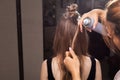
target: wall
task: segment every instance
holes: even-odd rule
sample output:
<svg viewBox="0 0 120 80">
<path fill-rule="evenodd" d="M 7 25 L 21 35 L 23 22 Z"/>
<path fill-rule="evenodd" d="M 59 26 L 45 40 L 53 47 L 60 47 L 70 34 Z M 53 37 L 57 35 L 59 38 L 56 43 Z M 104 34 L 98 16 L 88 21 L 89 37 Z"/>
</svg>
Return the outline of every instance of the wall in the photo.
<svg viewBox="0 0 120 80">
<path fill-rule="evenodd" d="M 19 78 L 19 73 L 18 58 L 17 38 L 17 34 L 16 19 L 16 9 L 15 0 L 1 0 L 0 3 L 0 80 L 18 80 Z"/>
<path fill-rule="evenodd" d="M 43 58 L 43 34 L 42 17 L 42 0 L 21 0 L 22 19 L 23 44 L 23 49 L 24 67 L 24 80 L 40 80 L 40 68 Z M 19 71 L 18 54 L 17 31 L 16 14 L 16 0 L 1 0 L 0 3 L 0 80 L 19 80 Z"/>
<path fill-rule="evenodd" d="M 40 73 L 40 69 L 41 63 L 43 59 L 43 34 L 42 19 L 42 0 L 22 0 L 21 2 L 22 6 L 21 4 L 22 10 L 22 23 L 23 29 L 22 27 L 23 31 L 23 45 L 24 61 L 24 72 L 25 80 L 39 80 Z"/>
</svg>

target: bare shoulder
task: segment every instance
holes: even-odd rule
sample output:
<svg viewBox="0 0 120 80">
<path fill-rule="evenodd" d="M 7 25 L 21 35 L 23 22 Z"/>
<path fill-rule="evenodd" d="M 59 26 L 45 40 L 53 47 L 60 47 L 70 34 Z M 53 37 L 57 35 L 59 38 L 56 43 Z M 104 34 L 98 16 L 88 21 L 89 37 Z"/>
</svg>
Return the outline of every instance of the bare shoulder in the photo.
<svg viewBox="0 0 120 80">
<path fill-rule="evenodd" d="M 42 64 L 42 68 L 45 68 L 47 65 L 47 59 L 43 61 Z"/>
<path fill-rule="evenodd" d="M 57 57 L 53 57 L 52 61 L 55 62 L 57 61 Z"/>
<path fill-rule="evenodd" d="M 81 62 L 83 62 L 81 66 L 82 70 L 83 70 L 82 77 L 83 79 L 81 80 L 87 80 L 88 77 L 91 69 L 91 63 L 92 65 L 91 60 L 89 56 L 83 56 L 83 61 Z"/>
<path fill-rule="evenodd" d="M 95 58 L 96 64 L 96 73 L 95 80 L 102 80 L 102 74 L 101 69 L 101 65 L 99 60 Z"/>
<path fill-rule="evenodd" d="M 42 63 L 43 68 L 44 67 L 47 66 L 47 59 L 45 59 Z M 55 57 L 52 58 L 52 63 L 57 61 L 57 58 Z"/>
<path fill-rule="evenodd" d="M 88 56 L 84 56 L 84 60 L 91 61 L 90 57 Z M 95 58 L 96 63 L 100 63 L 98 59 Z"/>
<path fill-rule="evenodd" d="M 120 80 L 120 69 L 116 74 L 114 78 L 114 80 Z"/>
<path fill-rule="evenodd" d="M 47 63 L 47 59 L 43 61 L 41 67 L 41 69 L 46 69 Z"/>
<path fill-rule="evenodd" d="M 85 63 L 84 64 L 91 66 L 91 60 L 89 56 L 84 56 L 84 61 Z M 96 62 L 96 66 L 100 66 L 100 61 L 98 59 L 94 58 Z"/>
<path fill-rule="evenodd" d="M 102 75 L 100 62 L 99 60 L 95 58 L 96 64 L 96 75 L 95 80 L 102 80 Z M 92 65 L 89 63 L 91 63 L 90 57 L 88 56 L 87 55 L 86 60 L 89 61 L 84 63 L 90 64 L 88 66 L 89 66 L 89 67 L 87 67 L 87 71 L 90 71 L 91 67 L 90 69 L 90 65 Z"/>
<path fill-rule="evenodd" d="M 43 61 L 42 64 L 42 69 L 45 69 L 47 66 L 47 59 Z M 56 63 L 57 59 L 58 58 L 54 57 L 52 59 L 52 64 L 55 63 Z"/>
<path fill-rule="evenodd" d="M 47 80 L 47 75 L 48 77 L 47 70 L 47 60 L 45 60 L 42 62 L 41 69 L 40 80 Z"/>
<path fill-rule="evenodd" d="M 90 63 L 91 65 L 91 61 L 90 56 L 84 56 L 84 58 L 83 58 L 85 62 L 86 63 Z"/>
</svg>

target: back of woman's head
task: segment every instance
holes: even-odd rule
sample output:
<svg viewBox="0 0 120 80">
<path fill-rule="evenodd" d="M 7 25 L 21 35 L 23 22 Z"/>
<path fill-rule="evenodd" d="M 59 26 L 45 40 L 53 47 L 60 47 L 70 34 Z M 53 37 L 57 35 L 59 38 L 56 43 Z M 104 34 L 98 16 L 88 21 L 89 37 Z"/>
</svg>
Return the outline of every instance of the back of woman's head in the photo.
<svg viewBox="0 0 120 80">
<path fill-rule="evenodd" d="M 81 55 L 87 55 L 88 43 L 88 39 L 87 34 L 85 29 L 83 29 L 83 33 L 82 31 L 81 33 L 78 25 L 78 20 L 80 16 L 80 15 L 77 11 L 77 6 L 76 4 L 72 4 L 69 6 L 67 6 L 66 11 L 61 18 L 56 28 L 56 31 L 54 41 L 53 47 L 54 51 L 54 54 L 55 52 L 57 56 L 58 54 L 62 56 L 60 59 L 61 59 L 60 61 L 60 65 L 62 69 L 64 72 L 63 80 L 70 80 L 72 79 L 71 76 L 65 67 L 64 68 L 63 60 L 65 56 L 65 52 L 68 51 L 69 46 L 70 47 L 72 47 L 78 57 L 81 57 Z"/>
<path fill-rule="evenodd" d="M 75 49 L 73 50 L 77 53 L 75 54 L 82 55 L 80 54 L 86 55 L 87 51 L 88 43 L 87 35 L 85 29 L 84 29 L 82 33 L 78 30 L 80 30 L 78 26 L 78 21 L 76 20 L 78 20 L 80 16 L 78 12 L 77 11 L 77 6 L 76 4 L 72 4 L 69 6 L 67 6 L 66 11 L 61 18 L 57 26 L 54 40 L 53 48 L 55 53 L 59 53 L 63 55 L 64 57 L 65 51 L 67 51 L 69 47 L 71 47 Z"/>
</svg>

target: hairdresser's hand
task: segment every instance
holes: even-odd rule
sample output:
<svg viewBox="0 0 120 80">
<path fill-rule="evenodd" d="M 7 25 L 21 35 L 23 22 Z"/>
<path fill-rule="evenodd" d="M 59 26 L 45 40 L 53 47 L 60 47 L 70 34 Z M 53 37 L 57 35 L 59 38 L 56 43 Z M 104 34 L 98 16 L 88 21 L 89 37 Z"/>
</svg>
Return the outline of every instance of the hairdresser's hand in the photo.
<svg viewBox="0 0 120 80">
<path fill-rule="evenodd" d="M 86 13 L 84 13 L 81 17 L 81 18 L 78 22 L 79 28 L 80 26 L 80 31 L 82 32 L 83 25 L 82 24 L 84 19 L 88 17 L 93 18 L 91 19 L 95 19 L 94 20 L 93 28 L 95 28 L 98 22 L 99 15 L 99 11 L 98 13 L 99 9 L 94 9 Z M 87 30 L 91 32 L 91 29 L 87 29 Z"/>
<path fill-rule="evenodd" d="M 70 47 L 68 52 L 67 50 L 66 52 L 66 56 L 64 60 L 64 63 L 68 71 L 71 73 L 73 80 L 80 80 L 80 62 L 78 58 L 74 52 Z"/>
</svg>

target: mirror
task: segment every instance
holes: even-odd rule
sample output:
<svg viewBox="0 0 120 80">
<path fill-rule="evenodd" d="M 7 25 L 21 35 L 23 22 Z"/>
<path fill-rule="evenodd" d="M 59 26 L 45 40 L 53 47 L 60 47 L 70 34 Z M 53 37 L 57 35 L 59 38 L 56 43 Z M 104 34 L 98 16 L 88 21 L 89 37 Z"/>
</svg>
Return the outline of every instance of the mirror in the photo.
<svg viewBox="0 0 120 80">
<path fill-rule="evenodd" d="M 43 24 L 44 36 L 44 59 L 46 59 L 52 56 L 53 52 L 52 48 L 54 35 L 57 22 L 59 19 L 61 15 L 64 11 L 65 10 L 65 6 L 71 3 L 77 3 L 79 7 L 79 11 L 81 15 L 95 8 L 105 9 L 103 8 L 105 8 L 105 4 L 110 0 L 48 0 L 50 1 L 46 0 L 43 0 L 43 22 L 44 26 Z M 99 60 L 101 64 L 103 80 L 113 80 L 113 78 L 116 73 L 119 69 L 120 63 L 120 58 L 111 51 L 109 49 L 106 45 L 104 41 L 103 40 L 101 35 L 95 32 L 88 32 L 90 39 L 89 53 L 95 57 Z"/>
</svg>

